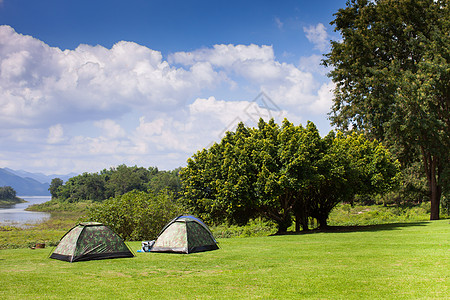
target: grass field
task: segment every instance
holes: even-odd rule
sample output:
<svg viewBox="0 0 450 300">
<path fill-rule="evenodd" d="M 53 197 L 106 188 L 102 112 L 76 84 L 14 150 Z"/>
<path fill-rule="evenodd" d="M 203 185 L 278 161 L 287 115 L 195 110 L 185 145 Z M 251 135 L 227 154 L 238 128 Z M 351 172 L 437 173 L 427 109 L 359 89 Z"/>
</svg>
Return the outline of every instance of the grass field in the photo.
<svg viewBox="0 0 450 300">
<path fill-rule="evenodd" d="M 355 228 L 349 227 L 338 231 L 293 235 L 220 239 L 220 250 L 187 255 L 147 253 L 137 253 L 135 258 L 131 258 L 69 263 L 46 258 L 52 249 L 14 249 L 0 250 L 0 299 L 19 299 L 30 298 L 53 299 L 216 299 L 224 298 L 231 299 L 257 298 L 272 299 L 450 299 L 450 220 L 378 225 Z M 140 248 L 140 242 L 132 242 L 128 244 L 134 251 Z"/>
</svg>

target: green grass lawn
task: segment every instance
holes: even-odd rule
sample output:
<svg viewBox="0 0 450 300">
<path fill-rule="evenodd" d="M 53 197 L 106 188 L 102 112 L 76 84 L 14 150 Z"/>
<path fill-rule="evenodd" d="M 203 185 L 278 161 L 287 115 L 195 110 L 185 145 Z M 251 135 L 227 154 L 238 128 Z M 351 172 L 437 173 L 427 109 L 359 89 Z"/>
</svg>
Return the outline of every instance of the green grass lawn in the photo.
<svg viewBox="0 0 450 300">
<path fill-rule="evenodd" d="M 450 299 L 450 220 L 441 221 L 378 225 L 328 232 L 294 235 L 242 238 L 219 239 L 221 250 L 187 255 L 155 253 L 137 253 L 135 258 L 118 259 L 70 263 L 46 258 L 52 249 L 14 249 L 0 250 L 0 299 L 23 299 L 27 298 L 60 299 L 213 299 L 221 298 L 234 299 L 256 298 L 273 299 Z M 132 242 L 128 244 L 134 251 L 140 248 L 140 242 Z"/>
</svg>

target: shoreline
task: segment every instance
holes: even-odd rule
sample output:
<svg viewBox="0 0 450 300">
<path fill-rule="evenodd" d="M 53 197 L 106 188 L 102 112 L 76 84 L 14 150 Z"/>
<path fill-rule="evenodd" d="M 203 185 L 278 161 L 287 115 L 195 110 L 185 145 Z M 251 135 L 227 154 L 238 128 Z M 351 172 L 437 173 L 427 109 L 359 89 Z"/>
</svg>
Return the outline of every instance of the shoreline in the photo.
<svg viewBox="0 0 450 300">
<path fill-rule="evenodd" d="M 13 205 L 21 203 L 24 203 L 29 202 L 21 198 L 17 197 L 13 198 L 15 199 L 0 199 L 0 208 L 8 208 Z"/>
</svg>

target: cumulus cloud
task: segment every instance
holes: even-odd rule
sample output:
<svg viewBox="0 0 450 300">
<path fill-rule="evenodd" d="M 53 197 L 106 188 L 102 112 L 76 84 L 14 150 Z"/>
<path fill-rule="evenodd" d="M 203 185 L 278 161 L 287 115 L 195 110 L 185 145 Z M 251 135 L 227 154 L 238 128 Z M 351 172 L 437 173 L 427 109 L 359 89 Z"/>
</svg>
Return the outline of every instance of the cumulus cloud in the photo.
<svg viewBox="0 0 450 300">
<path fill-rule="evenodd" d="M 324 58 L 322 55 L 318 55 L 314 54 L 313 55 L 306 57 L 301 57 L 299 61 L 299 69 L 305 72 L 312 73 L 316 73 L 320 75 L 324 76 L 331 70 L 329 69 L 324 67 L 321 63 Z"/>
<path fill-rule="evenodd" d="M 310 106 L 310 110 L 315 114 L 324 114 L 328 113 L 331 109 L 333 100 L 333 91 L 336 85 L 332 82 L 328 82 L 330 83 L 323 84 L 320 88 L 318 92 L 318 97 Z"/>
<path fill-rule="evenodd" d="M 220 45 L 214 45 L 213 48 L 206 48 L 189 52 L 178 52 L 169 56 L 169 62 L 178 63 L 185 65 L 192 65 L 198 62 L 206 61 L 217 67 L 230 68 L 244 62 L 259 61 L 266 62 L 274 60 L 274 53 L 272 47 L 264 45 L 262 46 L 252 44 L 247 46 L 245 45 L 234 45 L 230 44 L 226 45 L 222 44 Z"/>
<path fill-rule="evenodd" d="M 18 34 L 10 26 L 0 26 L 0 91 L 2 95 L 0 101 L 0 122 L 2 126 L 39 126 L 47 123 L 49 114 L 56 119 L 71 120 L 75 122 L 88 119 L 94 120 L 114 114 L 119 115 L 137 107 L 142 110 L 161 110 L 181 106 L 193 95 L 205 88 L 214 86 L 221 78 L 207 62 L 194 65 L 187 69 L 171 67 L 162 57 L 161 53 L 131 42 L 119 42 L 109 49 L 99 46 L 81 45 L 74 50 L 62 50 L 50 47 L 44 43 L 32 37 Z"/>
<path fill-rule="evenodd" d="M 315 47 L 315 48 L 322 52 L 326 50 L 328 46 L 328 35 L 325 26 L 321 23 L 319 23 L 315 26 L 304 27 L 303 29 L 306 34 L 307 39 L 316 46 Z"/>
<path fill-rule="evenodd" d="M 274 118 L 279 122 L 285 117 L 294 122 L 307 121 L 308 115 L 324 113 L 330 106 L 332 85 L 319 83 L 310 67 L 295 65 L 278 61 L 271 45 L 218 45 L 189 52 L 172 53 L 165 59 L 160 52 L 132 42 L 119 41 L 110 49 L 100 46 L 80 45 L 74 50 L 63 50 L 52 47 L 32 37 L 18 34 L 10 26 L 0 26 L 0 129 L 0 138 L 3 148 L 0 154 L 0 162 L 7 167 L 55 173 L 97 171 L 118 164 L 153 166 L 168 169 L 180 166 L 196 151 L 220 139 L 226 130 L 233 130 L 239 121 L 254 127 L 259 117 Z M 322 28 L 316 26 L 311 35 L 316 37 Z M 232 102 L 229 97 L 234 94 Z"/>
<path fill-rule="evenodd" d="M 234 82 L 242 78 L 253 84 L 257 84 L 260 90 L 264 91 L 268 94 L 280 105 L 287 106 L 300 105 L 309 103 L 314 95 L 314 90 L 318 88 L 311 73 L 303 71 L 291 64 L 278 62 L 275 58 L 272 46 L 244 45 L 215 45 L 213 48 L 203 49 L 190 52 L 180 52 L 172 54 L 169 58 L 169 62 L 181 64 L 188 66 L 203 62 L 209 62 L 213 67 L 224 70 L 228 77 L 228 81 Z"/>
</svg>

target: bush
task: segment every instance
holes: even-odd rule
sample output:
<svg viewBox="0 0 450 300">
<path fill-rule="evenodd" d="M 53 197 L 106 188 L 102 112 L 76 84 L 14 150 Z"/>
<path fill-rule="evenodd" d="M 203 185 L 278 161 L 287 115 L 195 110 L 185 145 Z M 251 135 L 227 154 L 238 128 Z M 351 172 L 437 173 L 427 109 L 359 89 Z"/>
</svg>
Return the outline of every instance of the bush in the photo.
<svg viewBox="0 0 450 300">
<path fill-rule="evenodd" d="M 107 200 L 102 203 L 96 204 L 89 208 L 87 214 L 89 221 L 97 221 L 109 226 L 125 240 L 150 240 L 156 238 L 161 229 L 173 218 L 181 214 L 182 210 L 180 205 L 176 202 L 171 194 L 166 191 L 158 193 L 150 192 L 145 192 L 134 190 L 123 195 Z"/>
<path fill-rule="evenodd" d="M 442 213 L 446 215 L 449 215 L 450 213 L 450 198 L 448 198 L 445 196 L 444 195 L 441 199 L 441 203 Z"/>
<path fill-rule="evenodd" d="M 211 227 L 211 231 L 216 238 L 221 238 L 244 237 L 255 237 L 266 236 L 277 233 L 277 227 L 275 223 L 268 221 L 264 221 L 260 219 L 256 219 L 254 220 L 250 220 L 245 226 L 229 225 L 222 225 Z"/>
<path fill-rule="evenodd" d="M 89 200 L 72 203 L 66 202 L 61 202 L 56 199 L 51 200 L 40 204 L 35 204 L 31 205 L 24 210 L 30 211 L 49 212 L 77 212 L 81 214 L 85 212 L 88 206 L 92 204 L 93 202 Z"/>
</svg>

